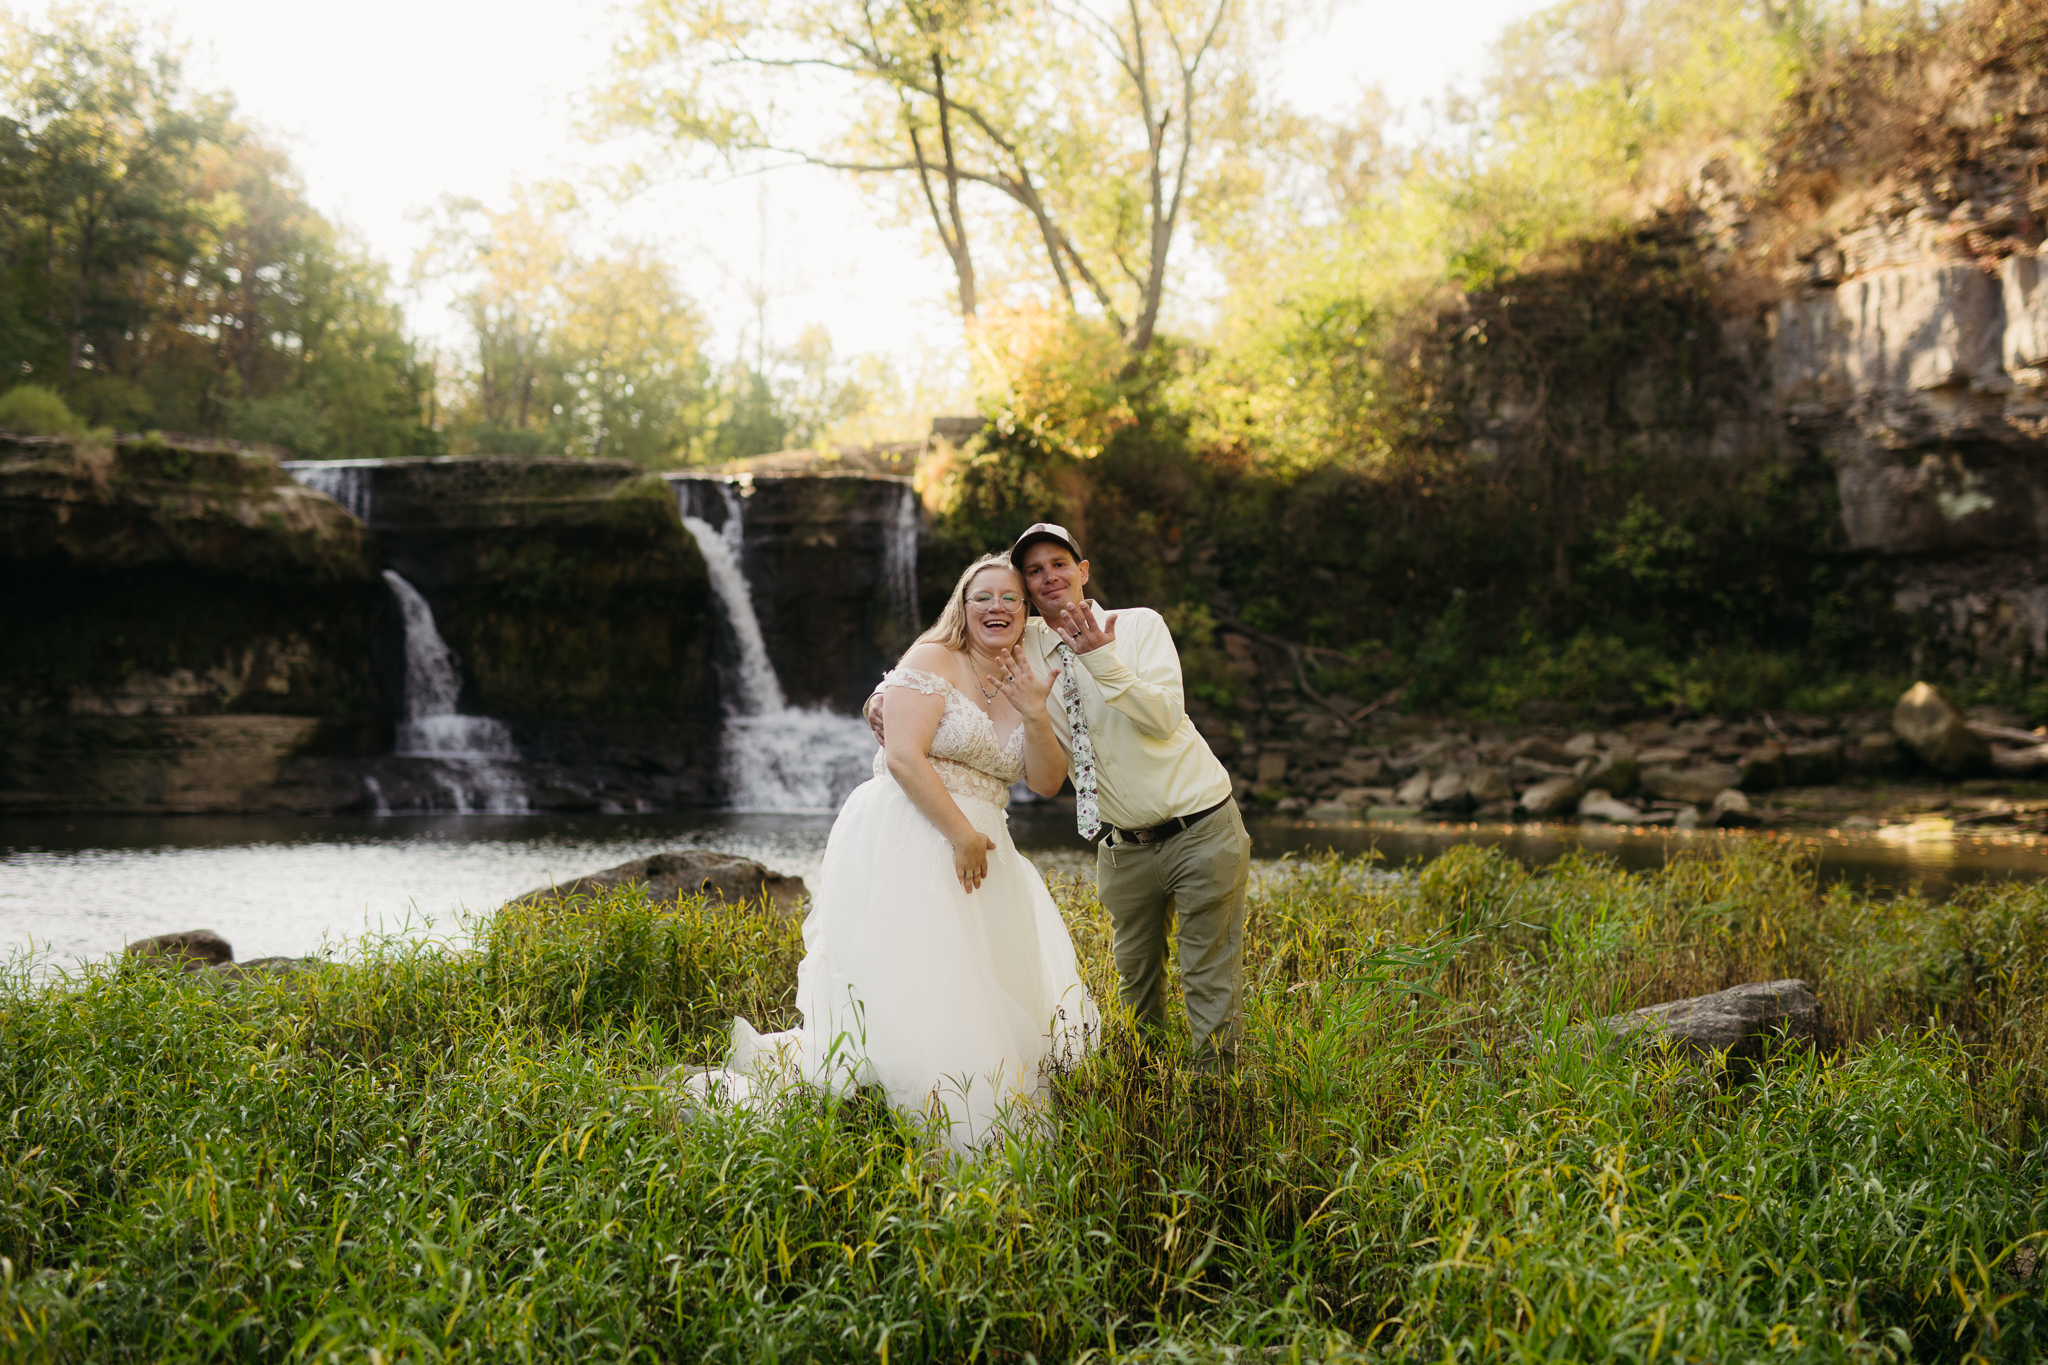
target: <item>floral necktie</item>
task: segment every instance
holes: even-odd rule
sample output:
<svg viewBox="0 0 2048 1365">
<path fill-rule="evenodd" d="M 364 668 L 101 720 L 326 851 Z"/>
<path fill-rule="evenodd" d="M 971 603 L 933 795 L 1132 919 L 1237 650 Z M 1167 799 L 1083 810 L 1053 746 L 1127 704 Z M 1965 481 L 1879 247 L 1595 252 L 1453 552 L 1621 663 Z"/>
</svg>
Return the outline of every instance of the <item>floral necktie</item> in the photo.
<svg viewBox="0 0 2048 1365">
<path fill-rule="evenodd" d="M 1077 800 L 1076 806 L 1077 828 L 1083 838 L 1093 841 L 1101 827 L 1098 809 L 1095 757 L 1083 712 L 1077 677 L 1078 660 L 1071 648 L 1062 641 L 1057 650 L 1062 666 L 1062 686 L 1063 702 L 1070 726 L 1072 771 Z"/>
</svg>

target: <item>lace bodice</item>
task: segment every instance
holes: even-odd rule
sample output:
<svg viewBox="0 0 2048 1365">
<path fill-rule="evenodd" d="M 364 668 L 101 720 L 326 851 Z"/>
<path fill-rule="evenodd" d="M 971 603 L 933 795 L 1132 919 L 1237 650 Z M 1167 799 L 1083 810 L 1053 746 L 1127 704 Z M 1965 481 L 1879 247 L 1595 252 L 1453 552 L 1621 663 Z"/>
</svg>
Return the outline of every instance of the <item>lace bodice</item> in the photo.
<svg viewBox="0 0 2048 1365">
<path fill-rule="evenodd" d="M 992 719 L 952 683 L 937 675 L 919 670 L 899 668 L 886 673 L 881 686 L 907 688 L 926 695 L 944 695 L 945 709 L 930 746 L 929 757 L 945 788 L 956 797 L 984 801 L 1000 809 L 1007 806 L 1009 786 L 1024 777 L 1023 727 L 1019 725 L 1006 740 L 999 740 Z M 887 776 L 886 752 L 877 751 L 873 771 L 878 778 Z"/>
</svg>

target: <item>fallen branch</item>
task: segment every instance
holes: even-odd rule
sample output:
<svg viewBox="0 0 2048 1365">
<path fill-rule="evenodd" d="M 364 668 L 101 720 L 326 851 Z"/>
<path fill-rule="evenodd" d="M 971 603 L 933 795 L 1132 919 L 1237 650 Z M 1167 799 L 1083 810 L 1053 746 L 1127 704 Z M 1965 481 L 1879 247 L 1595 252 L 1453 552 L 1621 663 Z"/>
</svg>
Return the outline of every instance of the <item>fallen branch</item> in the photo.
<svg viewBox="0 0 2048 1365">
<path fill-rule="evenodd" d="M 1992 756 L 1992 764 L 1995 771 L 2009 775 L 2036 772 L 2048 767 L 2048 744 L 2036 744 L 2028 747 L 1995 752 Z"/>
<path fill-rule="evenodd" d="M 1304 656 L 1308 653 L 1318 653 L 1353 665 L 1356 661 L 1336 650 L 1292 642 L 1228 616 L 1219 616 L 1215 618 L 1219 627 L 1252 637 L 1286 653 L 1294 667 L 1299 688 L 1310 698 L 1347 726 L 1354 725 L 1366 716 L 1398 699 L 1406 687 L 1398 687 L 1354 713 L 1347 713 L 1313 687 L 1307 680 Z"/>
<path fill-rule="evenodd" d="M 2003 740 L 2031 747 L 2041 746 L 2048 743 L 2048 726 L 2032 731 L 1968 721 L 1967 728 L 1982 738 Z"/>
</svg>

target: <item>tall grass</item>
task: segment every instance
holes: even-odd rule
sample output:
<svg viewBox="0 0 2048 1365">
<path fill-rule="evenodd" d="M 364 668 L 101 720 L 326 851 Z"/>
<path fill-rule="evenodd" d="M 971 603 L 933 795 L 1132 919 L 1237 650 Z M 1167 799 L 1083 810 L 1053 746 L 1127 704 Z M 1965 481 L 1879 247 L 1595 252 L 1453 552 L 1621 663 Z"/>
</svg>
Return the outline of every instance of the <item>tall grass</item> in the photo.
<svg viewBox="0 0 2048 1365">
<path fill-rule="evenodd" d="M 633 892 L 499 914 L 465 953 L 390 943 L 323 973 L 240 991 L 134 970 L 96 969 L 54 984 L 16 974 L 0 998 L 0 1360 L 428 1360 L 2023 1359 L 2048 1343 L 2042 1276 L 2048 891 L 1980 889 L 1944 907 L 1822 888 L 1796 856 L 1748 841 L 1644 875 L 1576 859 L 1536 873 L 1468 847 L 1405 879 L 1335 859 L 1286 867 L 1258 893 L 1248 927 L 1247 1066 L 1228 1081 L 1201 1076 L 1123 1035 L 1055 1082 L 1056 1127 L 967 1165 L 949 1160 L 873 1097 L 682 1121 L 660 1073 L 717 1054 L 730 1014 L 786 1025 L 801 945 L 794 925 L 699 904 L 651 905 Z M 1655 999 L 1794 974 L 1815 984 L 1829 1015 L 1826 1047 L 1778 1051 L 1741 1070 L 1609 1047 L 1585 1020 Z M 1058 889 L 1097 992 L 1109 997 L 1105 919 L 1085 885 Z"/>
</svg>

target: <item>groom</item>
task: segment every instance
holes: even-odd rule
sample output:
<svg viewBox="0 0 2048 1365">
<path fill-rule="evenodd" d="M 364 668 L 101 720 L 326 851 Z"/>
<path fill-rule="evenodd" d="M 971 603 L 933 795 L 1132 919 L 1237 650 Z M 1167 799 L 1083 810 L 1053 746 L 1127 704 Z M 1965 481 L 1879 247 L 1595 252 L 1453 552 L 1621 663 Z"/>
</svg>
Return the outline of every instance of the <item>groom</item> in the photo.
<svg viewBox="0 0 2048 1365">
<path fill-rule="evenodd" d="M 1043 521 L 1026 529 L 1010 552 L 1038 616 L 1028 623 L 1023 646 L 1038 668 L 1062 670 L 1045 702 L 1057 735 L 1068 752 L 1080 833 L 1097 844 L 1098 891 L 1113 924 L 1113 949 L 1123 1002 L 1148 1031 L 1158 1032 L 1165 1020 L 1168 922 L 1175 921 L 1183 987 L 1195 1051 L 1204 1069 L 1227 1072 L 1237 1064 L 1242 983 L 1241 949 L 1250 842 L 1232 795 L 1231 778 L 1186 715 L 1180 661 L 1169 630 L 1158 612 L 1139 607 L 1108 612 L 1083 596 L 1090 566 L 1066 528 Z"/>
</svg>

